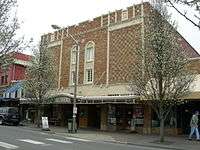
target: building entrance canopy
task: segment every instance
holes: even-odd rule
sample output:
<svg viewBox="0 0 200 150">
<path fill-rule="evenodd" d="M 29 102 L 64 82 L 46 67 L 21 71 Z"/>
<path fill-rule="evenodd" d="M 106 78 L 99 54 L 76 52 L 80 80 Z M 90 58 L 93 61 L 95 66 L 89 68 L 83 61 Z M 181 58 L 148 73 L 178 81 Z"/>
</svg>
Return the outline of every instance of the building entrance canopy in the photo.
<svg viewBox="0 0 200 150">
<path fill-rule="evenodd" d="M 106 104 L 110 103 L 119 104 L 135 104 L 135 102 L 137 98 L 135 95 L 128 95 L 124 96 L 77 96 L 76 104 Z M 66 94 L 62 93 L 64 94 L 59 94 L 50 96 L 49 98 L 44 100 L 43 103 L 44 104 L 73 104 L 73 95 L 71 94 Z M 33 99 L 29 98 L 25 98 L 27 99 L 20 99 L 20 104 L 37 104 L 37 101 Z"/>
</svg>

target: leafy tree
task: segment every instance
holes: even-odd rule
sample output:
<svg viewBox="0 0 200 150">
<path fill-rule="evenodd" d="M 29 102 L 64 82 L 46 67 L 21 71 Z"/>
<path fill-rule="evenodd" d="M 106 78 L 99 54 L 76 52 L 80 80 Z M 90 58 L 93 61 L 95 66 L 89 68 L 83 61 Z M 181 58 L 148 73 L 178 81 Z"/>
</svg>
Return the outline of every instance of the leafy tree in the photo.
<svg viewBox="0 0 200 150">
<path fill-rule="evenodd" d="M 145 30 L 144 35 L 144 43 L 143 48 L 136 51 L 136 56 L 137 60 L 135 62 L 132 73 L 133 73 L 133 80 L 131 84 L 132 89 L 141 96 L 141 102 L 144 102 L 150 106 L 155 111 L 160 122 L 160 141 L 163 142 L 164 140 L 164 123 L 168 115 L 174 106 L 183 102 L 182 98 L 190 93 L 189 88 L 194 79 L 195 75 L 191 72 L 189 72 L 186 68 L 188 61 L 188 57 L 185 52 L 180 46 L 177 33 L 174 28 L 175 23 L 171 21 L 170 15 L 168 15 L 167 10 L 160 2 L 155 5 L 156 11 L 152 11 L 150 15 L 144 18 L 145 22 L 144 26 Z"/>
<path fill-rule="evenodd" d="M 34 55 L 31 62 L 31 65 L 27 68 L 26 73 L 26 79 L 24 84 L 26 93 L 29 93 L 31 96 L 31 100 L 35 102 L 37 106 L 37 126 L 40 127 L 41 121 L 41 117 L 43 108 L 43 104 L 48 100 L 48 93 L 54 86 L 55 88 L 55 65 L 54 60 L 53 53 L 50 48 L 49 50 L 47 47 L 47 44 L 42 43 L 39 49 L 40 50 L 35 50 L 34 53 Z"/>
</svg>

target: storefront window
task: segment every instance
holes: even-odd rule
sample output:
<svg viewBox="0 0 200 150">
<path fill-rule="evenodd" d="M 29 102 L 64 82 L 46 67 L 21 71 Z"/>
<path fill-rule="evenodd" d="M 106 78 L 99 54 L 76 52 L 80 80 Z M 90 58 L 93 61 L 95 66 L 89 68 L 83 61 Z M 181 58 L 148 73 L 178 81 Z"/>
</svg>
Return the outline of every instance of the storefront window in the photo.
<svg viewBox="0 0 200 150">
<path fill-rule="evenodd" d="M 131 124 L 132 115 L 133 111 L 133 106 L 131 105 L 118 105 L 116 108 L 116 113 L 117 123 L 118 129 L 129 129 Z"/>
<path fill-rule="evenodd" d="M 135 106 L 135 108 L 133 114 L 133 118 L 135 122 L 136 127 L 143 127 L 144 123 L 144 107 L 140 106 Z"/>
<path fill-rule="evenodd" d="M 176 117 L 177 119 L 177 114 L 175 110 L 176 109 L 172 109 L 172 111 L 170 112 L 165 120 L 165 127 L 168 128 L 176 128 L 177 126 L 177 121 Z M 156 113 L 155 112 L 154 110 L 152 113 L 152 127 L 160 127 L 160 122 L 158 117 Z"/>
<path fill-rule="evenodd" d="M 165 121 L 165 127 L 170 128 L 176 128 L 177 126 L 177 113 L 174 108 L 173 110 L 172 108 L 172 110 L 167 117 Z"/>
<path fill-rule="evenodd" d="M 159 127 L 160 125 L 160 123 L 157 115 L 155 111 L 152 110 L 152 127 Z"/>
<path fill-rule="evenodd" d="M 115 116 L 116 112 L 116 107 L 113 105 L 114 106 L 110 105 L 109 107 L 108 114 L 108 124 L 111 125 L 116 125 L 116 114 Z"/>
</svg>

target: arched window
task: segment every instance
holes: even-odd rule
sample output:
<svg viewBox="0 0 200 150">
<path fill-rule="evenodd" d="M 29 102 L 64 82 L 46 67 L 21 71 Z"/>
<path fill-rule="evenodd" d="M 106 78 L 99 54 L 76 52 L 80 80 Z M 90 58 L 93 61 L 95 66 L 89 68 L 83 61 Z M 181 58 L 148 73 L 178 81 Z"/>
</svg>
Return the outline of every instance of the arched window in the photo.
<svg viewBox="0 0 200 150">
<path fill-rule="evenodd" d="M 95 46 L 93 42 L 89 42 L 86 44 L 85 53 L 85 58 L 86 62 L 91 61 L 95 60 L 94 59 L 94 50 Z"/>
<path fill-rule="evenodd" d="M 76 61 L 76 53 L 78 56 L 78 52 L 77 47 L 75 44 L 71 49 L 71 55 L 70 62 L 71 60 L 70 67 L 70 75 L 69 82 L 70 80 L 69 84 L 72 85 L 74 85 L 75 81 L 75 77 L 76 77 L 75 73 L 75 69 L 76 65 L 75 67 Z M 79 55 L 78 58 L 78 62 L 76 63 L 79 63 Z"/>
<path fill-rule="evenodd" d="M 71 63 L 74 64 L 75 64 L 76 60 L 76 46 L 73 46 L 71 50 Z"/>
<path fill-rule="evenodd" d="M 85 58 L 84 73 L 84 83 L 87 84 L 92 84 L 94 80 L 94 58 L 95 46 L 94 42 L 91 42 L 91 41 L 87 43 L 85 47 Z"/>
</svg>

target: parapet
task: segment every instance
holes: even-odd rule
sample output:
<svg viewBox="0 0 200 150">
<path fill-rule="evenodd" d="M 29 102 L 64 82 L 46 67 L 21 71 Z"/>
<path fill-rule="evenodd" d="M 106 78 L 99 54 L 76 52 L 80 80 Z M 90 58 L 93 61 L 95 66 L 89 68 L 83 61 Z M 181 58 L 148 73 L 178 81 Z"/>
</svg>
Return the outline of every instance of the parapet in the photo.
<svg viewBox="0 0 200 150">
<path fill-rule="evenodd" d="M 61 39 L 62 32 L 63 32 L 65 38 L 65 36 L 69 33 L 73 35 L 74 35 L 86 32 L 90 30 L 92 30 L 100 28 L 104 28 L 110 26 L 114 24 L 120 23 L 131 20 L 137 18 L 141 17 L 142 13 L 141 10 L 141 5 L 143 5 L 145 10 L 143 11 L 147 10 L 148 7 L 149 9 L 150 4 L 146 2 L 142 4 L 139 4 L 128 7 L 125 9 L 115 10 L 117 11 L 107 13 L 97 17 L 91 20 L 88 20 L 80 23 L 76 25 L 69 26 L 58 31 L 54 31 L 56 32 L 46 34 L 41 37 L 41 41 L 45 40 L 44 39 L 50 42 L 53 42 Z M 62 30 L 63 30 L 65 31 L 61 31 Z"/>
</svg>

